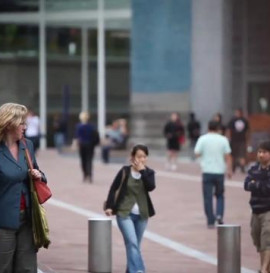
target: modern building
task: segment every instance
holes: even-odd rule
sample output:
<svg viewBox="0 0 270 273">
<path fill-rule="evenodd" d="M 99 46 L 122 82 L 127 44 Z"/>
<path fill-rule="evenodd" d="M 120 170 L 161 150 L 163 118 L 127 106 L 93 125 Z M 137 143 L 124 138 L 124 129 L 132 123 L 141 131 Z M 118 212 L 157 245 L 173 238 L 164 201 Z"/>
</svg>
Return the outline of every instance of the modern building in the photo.
<svg viewBox="0 0 270 273">
<path fill-rule="evenodd" d="M 153 145 L 163 145 L 162 130 L 165 121 L 173 110 L 179 112 L 185 117 L 189 111 L 195 112 L 205 128 L 208 120 L 217 112 L 221 112 L 224 116 L 225 121 L 231 116 L 234 108 L 241 107 L 249 114 L 265 111 L 269 113 L 270 86 L 270 2 L 266 0 L 140 0 L 44 0 L 44 22 L 46 26 L 46 74 L 38 64 L 40 48 L 40 26 L 39 7 L 43 0 L 12 0 L 1 1 L 0 30 L 0 102 L 15 100 L 20 101 L 28 105 L 42 103 L 38 89 L 42 89 L 38 79 L 38 71 L 46 75 L 46 117 L 53 113 L 61 110 L 65 101 L 69 98 L 69 112 L 74 115 L 82 109 L 89 109 L 99 120 L 99 128 L 116 117 L 123 116 L 128 117 L 133 141 L 141 141 Z M 101 113 L 106 107 L 106 115 Z M 104 8 L 100 9 L 103 2 Z"/>
</svg>

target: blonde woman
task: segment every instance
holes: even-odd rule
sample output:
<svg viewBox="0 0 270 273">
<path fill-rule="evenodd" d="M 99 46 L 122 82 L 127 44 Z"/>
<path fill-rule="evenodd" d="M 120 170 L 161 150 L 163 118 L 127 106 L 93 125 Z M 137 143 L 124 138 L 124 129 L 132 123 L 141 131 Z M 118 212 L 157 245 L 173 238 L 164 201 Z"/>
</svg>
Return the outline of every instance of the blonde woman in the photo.
<svg viewBox="0 0 270 273">
<path fill-rule="evenodd" d="M 75 136 L 77 144 L 79 151 L 79 153 L 83 175 L 83 181 L 92 183 L 93 179 L 92 169 L 92 165 L 94 154 L 94 150 L 95 146 L 99 143 L 99 135 L 95 127 L 92 123 L 89 122 L 90 117 L 88 113 L 86 112 L 81 112 L 79 116 L 79 118 L 80 122 L 76 125 L 76 129 Z"/>
<path fill-rule="evenodd" d="M 31 220 L 30 182 L 29 184 L 28 167 L 25 158 L 25 146 L 22 141 L 26 127 L 27 108 L 23 105 L 12 103 L 5 103 L 0 108 L 0 273 L 12 272 L 13 273 L 37 273 L 37 251 L 34 245 Z M 36 161 L 32 142 L 26 139 L 26 144 L 30 152 L 33 162 L 34 169 L 31 172 L 33 179 L 40 179 L 46 183 L 45 175 L 40 171 Z"/>
</svg>

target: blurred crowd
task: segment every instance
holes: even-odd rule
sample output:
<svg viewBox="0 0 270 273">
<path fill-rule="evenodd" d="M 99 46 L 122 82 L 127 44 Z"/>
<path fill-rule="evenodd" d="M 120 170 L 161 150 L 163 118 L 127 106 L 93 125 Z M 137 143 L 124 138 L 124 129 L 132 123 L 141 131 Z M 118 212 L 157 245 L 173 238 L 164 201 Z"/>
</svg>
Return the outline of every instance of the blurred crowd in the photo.
<svg viewBox="0 0 270 273">
<path fill-rule="evenodd" d="M 166 140 L 167 154 L 167 159 L 166 168 L 172 170 L 177 170 L 177 159 L 181 150 L 183 145 L 188 146 L 191 159 L 195 160 L 194 148 L 198 140 L 202 133 L 201 130 L 201 124 L 199 120 L 197 120 L 195 112 L 190 113 L 186 126 L 182 120 L 180 114 L 175 112 L 171 114 L 169 119 L 164 126 L 163 133 Z M 248 120 L 244 115 L 243 111 L 239 108 L 234 111 L 234 114 L 226 124 L 224 121 L 221 113 L 214 113 L 211 120 L 216 122 L 217 126 L 217 132 L 221 135 L 225 136 L 229 141 L 231 149 L 232 163 L 232 170 L 234 173 L 239 166 L 241 172 L 245 173 L 246 163 L 246 156 L 248 148 L 250 144 L 250 128 Z"/>
</svg>

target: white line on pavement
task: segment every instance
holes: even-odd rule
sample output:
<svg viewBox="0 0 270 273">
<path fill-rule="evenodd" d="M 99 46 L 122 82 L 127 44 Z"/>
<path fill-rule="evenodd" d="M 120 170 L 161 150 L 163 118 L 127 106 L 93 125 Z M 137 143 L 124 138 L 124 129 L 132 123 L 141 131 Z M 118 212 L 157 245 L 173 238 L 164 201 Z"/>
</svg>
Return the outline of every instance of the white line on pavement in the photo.
<svg viewBox="0 0 270 273">
<path fill-rule="evenodd" d="M 217 265 L 217 258 L 194 249 L 189 247 L 182 244 L 160 235 L 156 233 L 149 231 L 145 231 L 144 237 L 156 243 L 171 249 L 186 256 L 188 256 L 202 261 L 213 265 Z M 104 215 L 90 211 L 68 203 L 52 198 L 46 203 L 63 209 L 68 210 L 80 215 L 85 216 L 89 218 L 107 218 Z M 241 273 L 256 273 L 256 272 L 246 268 L 241 267 Z M 116 221 L 112 219 L 112 224 L 116 227 Z"/>
<path fill-rule="evenodd" d="M 201 176 L 189 175 L 190 174 L 172 173 L 164 171 L 161 171 L 157 170 L 156 174 L 159 176 L 170 178 L 174 178 L 181 179 L 189 181 L 197 182 L 201 183 L 202 181 L 202 180 Z M 226 180 L 225 183 L 226 186 L 232 187 L 243 188 L 243 182 L 238 181 L 234 180 Z"/>
</svg>

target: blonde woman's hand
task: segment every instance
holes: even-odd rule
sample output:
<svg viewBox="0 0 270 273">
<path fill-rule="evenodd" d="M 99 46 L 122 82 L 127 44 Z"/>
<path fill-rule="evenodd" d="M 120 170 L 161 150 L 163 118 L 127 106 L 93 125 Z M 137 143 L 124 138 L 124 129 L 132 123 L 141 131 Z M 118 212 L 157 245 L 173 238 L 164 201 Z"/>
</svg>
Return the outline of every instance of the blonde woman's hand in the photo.
<svg viewBox="0 0 270 273">
<path fill-rule="evenodd" d="M 113 213 L 112 209 L 109 209 L 109 208 L 105 210 L 105 214 L 108 216 L 112 216 L 113 215 L 112 211 Z"/>
<path fill-rule="evenodd" d="M 34 180 L 41 179 L 42 176 L 40 171 L 36 169 L 32 169 L 30 172 L 32 177 Z"/>
</svg>

